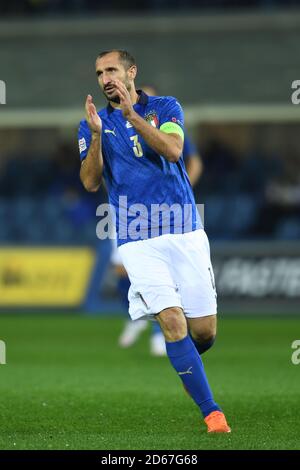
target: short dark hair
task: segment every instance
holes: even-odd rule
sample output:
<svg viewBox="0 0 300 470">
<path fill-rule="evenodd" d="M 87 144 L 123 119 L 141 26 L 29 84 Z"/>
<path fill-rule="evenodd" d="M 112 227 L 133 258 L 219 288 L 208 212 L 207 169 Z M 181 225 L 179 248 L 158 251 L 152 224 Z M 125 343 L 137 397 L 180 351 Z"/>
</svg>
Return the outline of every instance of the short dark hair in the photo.
<svg viewBox="0 0 300 470">
<path fill-rule="evenodd" d="M 106 55 L 110 53 L 116 52 L 119 54 L 119 58 L 122 63 L 127 70 L 132 66 L 137 64 L 136 63 L 135 59 L 128 51 L 124 50 L 115 49 L 111 49 L 111 50 L 104 51 L 100 53 L 97 57 L 97 59 L 99 59 Z"/>
</svg>

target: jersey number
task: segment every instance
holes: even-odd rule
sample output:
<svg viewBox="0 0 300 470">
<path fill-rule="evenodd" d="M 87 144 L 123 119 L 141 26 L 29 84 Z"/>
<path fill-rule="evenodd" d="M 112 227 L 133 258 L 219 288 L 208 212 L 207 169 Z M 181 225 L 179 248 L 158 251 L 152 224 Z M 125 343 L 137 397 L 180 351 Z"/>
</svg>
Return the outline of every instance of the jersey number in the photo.
<svg viewBox="0 0 300 470">
<path fill-rule="evenodd" d="M 133 149 L 134 153 L 136 157 L 142 157 L 143 155 L 143 150 L 141 145 L 139 141 L 138 143 L 138 135 L 133 135 L 135 136 L 130 137 L 130 140 L 132 140 L 134 144 Z"/>
</svg>

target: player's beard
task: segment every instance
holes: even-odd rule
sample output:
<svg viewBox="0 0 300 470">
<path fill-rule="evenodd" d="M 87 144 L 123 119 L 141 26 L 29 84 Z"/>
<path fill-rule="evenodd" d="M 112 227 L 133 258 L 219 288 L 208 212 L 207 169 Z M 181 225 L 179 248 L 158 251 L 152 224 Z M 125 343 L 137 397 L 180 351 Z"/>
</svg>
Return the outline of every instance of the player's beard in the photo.
<svg viewBox="0 0 300 470">
<path fill-rule="evenodd" d="M 117 104 L 121 103 L 120 102 L 120 99 L 118 95 L 117 94 L 110 96 L 103 90 L 103 93 L 106 98 L 109 102 L 113 102 Z M 123 82 L 129 93 L 130 93 L 131 89 L 131 83 L 130 85 L 129 81 L 126 80 Z"/>
<path fill-rule="evenodd" d="M 118 95 L 114 95 L 111 97 L 109 97 L 105 94 L 106 97 L 109 102 L 113 102 L 117 104 L 121 103 L 120 102 L 120 99 Z"/>
</svg>

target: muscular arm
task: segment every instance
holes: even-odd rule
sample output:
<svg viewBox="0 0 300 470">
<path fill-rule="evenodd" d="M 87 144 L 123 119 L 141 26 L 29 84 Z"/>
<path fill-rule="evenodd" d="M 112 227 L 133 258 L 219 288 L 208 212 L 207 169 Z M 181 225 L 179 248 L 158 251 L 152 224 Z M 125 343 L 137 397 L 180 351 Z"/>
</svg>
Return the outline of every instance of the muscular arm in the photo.
<svg viewBox="0 0 300 470">
<path fill-rule="evenodd" d="M 182 153 L 183 145 L 183 135 L 181 136 L 176 133 L 169 132 L 169 133 L 159 130 L 149 124 L 140 116 L 135 112 L 131 101 L 129 93 L 123 83 L 116 79 L 114 82 L 118 94 L 123 115 L 133 126 L 136 130 L 138 134 L 142 136 L 146 143 L 157 153 L 165 157 L 169 161 L 174 163 L 178 161 Z"/>
<path fill-rule="evenodd" d="M 91 142 L 87 156 L 83 161 L 80 172 L 80 178 L 86 190 L 90 192 L 94 192 L 98 191 L 101 183 L 103 167 L 103 159 L 101 149 L 101 135 L 98 133 L 92 133 L 92 137 Z"/>
<path fill-rule="evenodd" d="M 168 161 L 173 162 L 177 162 L 182 154 L 183 144 L 183 140 L 180 135 L 173 133 L 166 133 L 159 130 L 149 124 L 134 111 L 128 116 L 128 120 L 133 126 L 136 130 L 138 134 L 142 136 L 146 143 L 157 153 L 165 157 Z"/>
<path fill-rule="evenodd" d="M 87 122 L 91 131 L 91 141 L 88 153 L 84 161 L 83 160 L 80 172 L 80 178 L 86 190 L 90 192 L 96 192 L 99 188 L 101 183 L 103 168 L 103 160 L 101 148 L 101 135 L 102 123 L 100 118 L 93 103 L 91 95 L 88 95 L 86 101 L 85 107 L 86 111 Z"/>
</svg>

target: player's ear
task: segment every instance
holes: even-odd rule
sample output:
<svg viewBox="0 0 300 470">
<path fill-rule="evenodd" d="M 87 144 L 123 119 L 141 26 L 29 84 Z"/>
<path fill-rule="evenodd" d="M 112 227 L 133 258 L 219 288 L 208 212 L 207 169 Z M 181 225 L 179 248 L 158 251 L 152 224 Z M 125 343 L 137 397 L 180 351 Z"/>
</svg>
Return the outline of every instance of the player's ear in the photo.
<svg viewBox="0 0 300 470">
<path fill-rule="evenodd" d="M 128 76 L 130 80 L 134 80 L 137 74 L 137 69 L 136 65 L 132 65 L 128 70 Z"/>
</svg>

